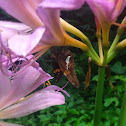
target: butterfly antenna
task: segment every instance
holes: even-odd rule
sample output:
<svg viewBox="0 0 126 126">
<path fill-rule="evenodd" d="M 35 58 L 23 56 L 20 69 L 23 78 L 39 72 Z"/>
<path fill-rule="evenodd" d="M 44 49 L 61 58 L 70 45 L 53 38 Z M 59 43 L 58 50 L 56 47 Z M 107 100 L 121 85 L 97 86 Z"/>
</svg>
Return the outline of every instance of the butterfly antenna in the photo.
<svg viewBox="0 0 126 126">
<path fill-rule="evenodd" d="M 66 87 L 68 85 L 69 81 L 62 87 L 62 89 Z"/>
</svg>

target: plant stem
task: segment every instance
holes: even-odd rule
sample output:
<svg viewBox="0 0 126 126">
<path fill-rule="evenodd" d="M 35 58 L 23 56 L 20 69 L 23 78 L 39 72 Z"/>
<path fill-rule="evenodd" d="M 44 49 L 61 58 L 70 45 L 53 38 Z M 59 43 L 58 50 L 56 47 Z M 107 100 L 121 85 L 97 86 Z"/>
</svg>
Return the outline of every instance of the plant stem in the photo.
<svg viewBox="0 0 126 126">
<path fill-rule="evenodd" d="M 102 105 L 103 91 L 104 84 L 105 72 L 105 68 L 103 67 L 104 68 L 99 67 L 98 72 L 98 80 L 97 85 L 96 96 L 95 107 L 94 122 L 94 126 L 100 126 L 101 120 Z"/>
<path fill-rule="evenodd" d="M 107 65 L 118 53 L 126 47 L 126 39 L 123 40 L 117 44 L 115 48 L 112 53 L 108 56 L 107 61 Z"/>
<path fill-rule="evenodd" d="M 78 29 L 67 22 L 61 18 L 60 19 L 61 23 L 64 30 L 66 30 L 66 31 L 71 33 L 79 37 L 82 41 L 83 42 L 86 44 L 94 56 L 99 60 L 100 60 L 99 56 L 98 55 L 92 46 L 90 41 L 87 36 L 86 36 Z"/>
<path fill-rule="evenodd" d="M 91 59 L 97 63 L 99 64 L 97 65 L 102 65 L 102 63 L 100 59 L 97 59 L 97 57 L 95 57 L 93 53 L 89 50 L 87 54 Z"/>
<path fill-rule="evenodd" d="M 126 124 L 126 87 L 125 90 L 122 103 L 120 115 L 119 120 L 118 126 L 125 126 Z"/>
<path fill-rule="evenodd" d="M 98 41 L 99 53 L 102 63 L 103 61 L 103 53 L 101 40 L 101 36 L 96 38 L 98 39 Z"/>
<path fill-rule="evenodd" d="M 120 36 L 117 34 L 110 48 L 108 52 L 108 55 L 110 55 L 115 48 L 119 40 Z"/>
<path fill-rule="evenodd" d="M 107 62 L 108 54 L 108 50 L 106 49 L 105 48 L 104 53 L 103 64 L 101 65 L 106 66 Z"/>
</svg>

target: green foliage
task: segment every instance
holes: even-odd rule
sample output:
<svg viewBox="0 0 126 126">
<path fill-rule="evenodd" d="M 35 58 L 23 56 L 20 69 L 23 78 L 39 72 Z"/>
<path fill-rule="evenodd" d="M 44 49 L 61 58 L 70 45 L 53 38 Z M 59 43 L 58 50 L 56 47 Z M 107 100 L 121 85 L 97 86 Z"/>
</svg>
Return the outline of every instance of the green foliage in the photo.
<svg viewBox="0 0 126 126">
<path fill-rule="evenodd" d="M 123 67 L 121 63 L 122 62 L 117 61 L 119 62 L 117 62 L 111 67 L 111 71 L 117 74 L 124 74 L 126 71 L 126 66 Z"/>
<path fill-rule="evenodd" d="M 106 107 L 110 106 L 113 102 L 115 102 L 114 106 L 117 107 L 119 104 L 118 98 L 116 97 L 112 97 L 110 98 L 106 98 L 104 101 L 104 106 Z"/>
</svg>

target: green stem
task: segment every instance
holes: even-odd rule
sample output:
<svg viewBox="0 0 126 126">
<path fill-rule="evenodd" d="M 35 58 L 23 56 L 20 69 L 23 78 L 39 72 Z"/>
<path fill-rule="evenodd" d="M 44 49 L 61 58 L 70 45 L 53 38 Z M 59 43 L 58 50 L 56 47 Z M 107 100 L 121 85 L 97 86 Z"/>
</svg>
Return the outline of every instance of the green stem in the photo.
<svg viewBox="0 0 126 126">
<path fill-rule="evenodd" d="M 107 62 L 108 54 L 108 50 L 106 49 L 105 48 L 104 52 L 103 65 L 104 66 L 106 66 Z"/>
<path fill-rule="evenodd" d="M 118 126 L 126 126 L 126 87 L 125 90 L 122 103 L 120 115 L 119 120 Z"/>
<path fill-rule="evenodd" d="M 124 31 L 126 23 L 126 16 L 125 16 L 119 28 L 118 28 L 116 36 L 111 46 L 111 47 L 108 52 L 108 55 L 110 55 L 115 48 L 120 38 Z M 124 25 L 124 26 L 123 27 L 123 25 Z"/>
<path fill-rule="evenodd" d="M 86 37 L 83 35 L 81 39 L 82 39 L 82 43 L 83 42 L 87 41 L 87 45 L 90 50 L 99 61 L 100 59 L 100 58 L 92 46 L 90 40 Z"/>
<path fill-rule="evenodd" d="M 94 56 L 94 54 L 89 50 L 87 53 L 87 54 L 91 59 L 97 63 L 99 64 L 97 65 L 102 65 L 102 64 L 101 60 Z"/>
<path fill-rule="evenodd" d="M 99 67 L 98 72 L 98 78 L 97 87 L 96 96 L 95 107 L 94 122 L 94 126 L 100 126 L 101 120 L 102 106 L 103 91 L 104 84 L 105 72 L 105 68 L 103 68 Z"/>
<path fill-rule="evenodd" d="M 100 59 L 100 58 L 96 52 L 95 51 L 91 44 L 89 45 L 88 46 L 90 50 L 99 61 Z"/>
<path fill-rule="evenodd" d="M 86 36 L 78 29 L 67 22 L 61 18 L 60 19 L 61 23 L 64 30 L 73 34 L 79 37 L 82 41 L 83 42 L 87 45 L 90 50 L 99 61 L 100 59 L 98 55 L 92 46 L 90 41 L 87 36 Z"/>
<path fill-rule="evenodd" d="M 117 34 L 110 48 L 108 52 L 108 55 L 110 55 L 115 48 L 119 40 L 120 36 L 120 35 Z"/>
<path fill-rule="evenodd" d="M 112 55 L 109 55 L 107 59 L 107 63 L 105 64 L 108 64 L 118 53 L 119 52 L 115 50 L 110 54 Z"/>
<path fill-rule="evenodd" d="M 126 39 L 123 40 L 117 44 L 115 48 L 111 54 L 107 57 L 107 64 L 117 55 L 120 51 L 126 47 Z"/>
<path fill-rule="evenodd" d="M 97 39 L 98 39 L 99 56 L 100 55 L 100 59 L 101 59 L 101 61 L 103 62 L 103 50 L 102 50 L 102 42 L 101 42 L 101 36 L 99 36 L 97 35 Z M 97 33 L 96 33 L 97 34 Z"/>
</svg>

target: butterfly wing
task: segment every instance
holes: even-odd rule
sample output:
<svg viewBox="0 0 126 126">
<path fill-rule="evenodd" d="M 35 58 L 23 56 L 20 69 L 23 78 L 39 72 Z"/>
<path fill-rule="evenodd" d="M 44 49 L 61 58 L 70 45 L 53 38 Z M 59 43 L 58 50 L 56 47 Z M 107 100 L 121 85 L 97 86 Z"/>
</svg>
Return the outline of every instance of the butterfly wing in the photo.
<svg viewBox="0 0 126 126">
<path fill-rule="evenodd" d="M 76 75 L 74 63 L 74 56 L 70 54 L 70 50 L 68 54 L 68 52 L 67 50 L 66 53 L 65 51 L 63 55 L 62 53 L 62 57 L 59 58 L 58 61 L 59 66 L 62 72 L 73 85 L 77 88 L 79 88 L 79 82 Z"/>
<path fill-rule="evenodd" d="M 60 69 L 57 58 L 55 55 L 52 55 L 51 57 L 53 70 L 54 75 L 54 79 L 55 78 L 57 82 L 59 82 L 63 75 L 62 71 Z"/>
</svg>

